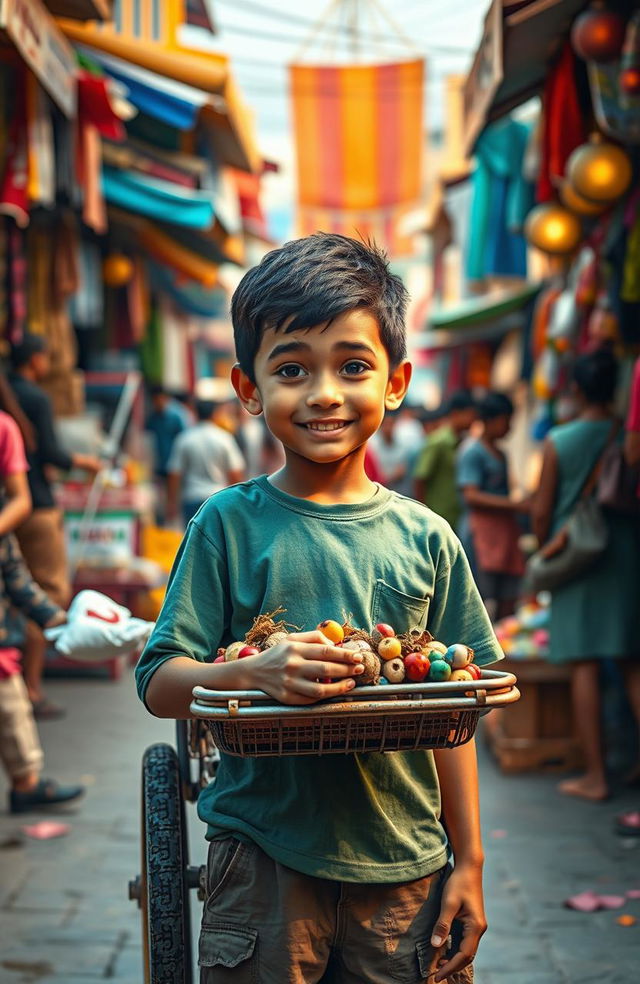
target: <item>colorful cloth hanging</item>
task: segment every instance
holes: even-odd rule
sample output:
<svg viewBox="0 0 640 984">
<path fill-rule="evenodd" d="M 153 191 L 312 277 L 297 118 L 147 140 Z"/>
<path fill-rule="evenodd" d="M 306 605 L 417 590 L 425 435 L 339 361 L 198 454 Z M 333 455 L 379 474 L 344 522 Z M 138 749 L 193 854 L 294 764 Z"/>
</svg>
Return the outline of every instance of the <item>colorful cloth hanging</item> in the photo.
<svg viewBox="0 0 640 984">
<path fill-rule="evenodd" d="M 564 175 L 567 160 L 574 149 L 586 141 L 588 135 L 579 97 L 576 81 L 576 57 L 570 44 L 567 40 L 556 63 L 548 74 L 543 95 L 543 126 L 540 171 L 536 192 L 537 202 L 545 202 L 554 198 Z"/>
<path fill-rule="evenodd" d="M 297 157 L 298 199 L 302 206 L 343 210 L 367 210 L 416 201 L 421 194 L 423 129 L 423 88 L 424 62 L 420 59 L 390 64 L 337 66 L 290 65 L 290 83 Z"/>
</svg>

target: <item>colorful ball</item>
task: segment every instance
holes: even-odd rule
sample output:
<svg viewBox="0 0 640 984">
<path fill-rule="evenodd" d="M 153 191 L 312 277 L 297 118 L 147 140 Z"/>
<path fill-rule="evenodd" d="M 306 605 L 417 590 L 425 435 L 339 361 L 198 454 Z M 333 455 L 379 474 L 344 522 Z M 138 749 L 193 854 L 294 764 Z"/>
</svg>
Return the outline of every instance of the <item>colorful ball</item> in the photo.
<svg viewBox="0 0 640 984">
<path fill-rule="evenodd" d="M 450 663 L 454 670 L 465 668 L 472 660 L 473 656 L 473 650 L 462 644 L 455 644 L 450 646 L 444 656 L 445 660 Z"/>
<path fill-rule="evenodd" d="M 452 672 L 450 664 L 443 659 L 436 659 L 431 664 L 428 676 L 428 679 L 432 682 L 445 682 L 450 679 Z"/>
</svg>

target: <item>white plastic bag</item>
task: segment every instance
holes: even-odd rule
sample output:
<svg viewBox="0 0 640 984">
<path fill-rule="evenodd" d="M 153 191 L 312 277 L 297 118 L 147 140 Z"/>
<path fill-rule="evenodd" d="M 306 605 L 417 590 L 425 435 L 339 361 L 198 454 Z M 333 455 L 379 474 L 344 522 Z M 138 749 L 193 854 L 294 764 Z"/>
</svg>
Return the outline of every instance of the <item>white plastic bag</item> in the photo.
<svg viewBox="0 0 640 984">
<path fill-rule="evenodd" d="M 68 621 L 64 624 L 44 631 L 46 638 L 54 642 L 56 650 L 68 659 L 83 662 L 102 662 L 120 655 L 129 655 L 144 645 L 155 624 L 131 616 L 130 611 L 99 592 L 84 589 L 75 597 L 68 610 Z"/>
</svg>

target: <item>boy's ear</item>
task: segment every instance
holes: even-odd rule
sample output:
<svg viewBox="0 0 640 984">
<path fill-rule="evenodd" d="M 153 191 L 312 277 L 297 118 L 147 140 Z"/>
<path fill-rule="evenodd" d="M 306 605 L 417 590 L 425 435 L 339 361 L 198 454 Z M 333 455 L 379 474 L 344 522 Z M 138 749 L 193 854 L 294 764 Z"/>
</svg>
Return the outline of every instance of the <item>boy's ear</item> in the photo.
<svg viewBox="0 0 640 984">
<path fill-rule="evenodd" d="M 252 382 L 246 374 L 241 368 L 239 364 L 235 364 L 231 371 L 231 381 L 239 400 L 244 408 L 251 414 L 257 416 L 261 414 L 263 409 L 259 392 L 256 383 Z"/>
<path fill-rule="evenodd" d="M 406 394 L 411 379 L 412 371 L 412 365 L 408 360 L 404 360 L 396 368 L 391 371 L 387 385 L 385 397 L 385 410 L 395 410 L 400 406 Z"/>
</svg>

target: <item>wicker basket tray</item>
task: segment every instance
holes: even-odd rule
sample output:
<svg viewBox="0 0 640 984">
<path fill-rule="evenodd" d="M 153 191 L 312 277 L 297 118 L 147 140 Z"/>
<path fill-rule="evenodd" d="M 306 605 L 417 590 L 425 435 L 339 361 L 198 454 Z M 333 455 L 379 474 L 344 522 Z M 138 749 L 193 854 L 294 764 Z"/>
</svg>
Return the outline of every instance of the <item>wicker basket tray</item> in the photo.
<svg viewBox="0 0 640 984">
<path fill-rule="evenodd" d="M 281 705 L 261 691 L 214 691 L 199 687 L 194 687 L 191 714 L 205 720 L 219 749 L 229 754 L 243 757 L 334 754 L 448 748 L 463 744 L 473 737 L 480 716 L 494 707 L 504 706 L 517 700 L 519 695 L 514 674 L 483 669 L 481 679 L 473 681 L 361 687 L 351 692 L 348 698 L 336 698 L 306 706 Z"/>
</svg>

